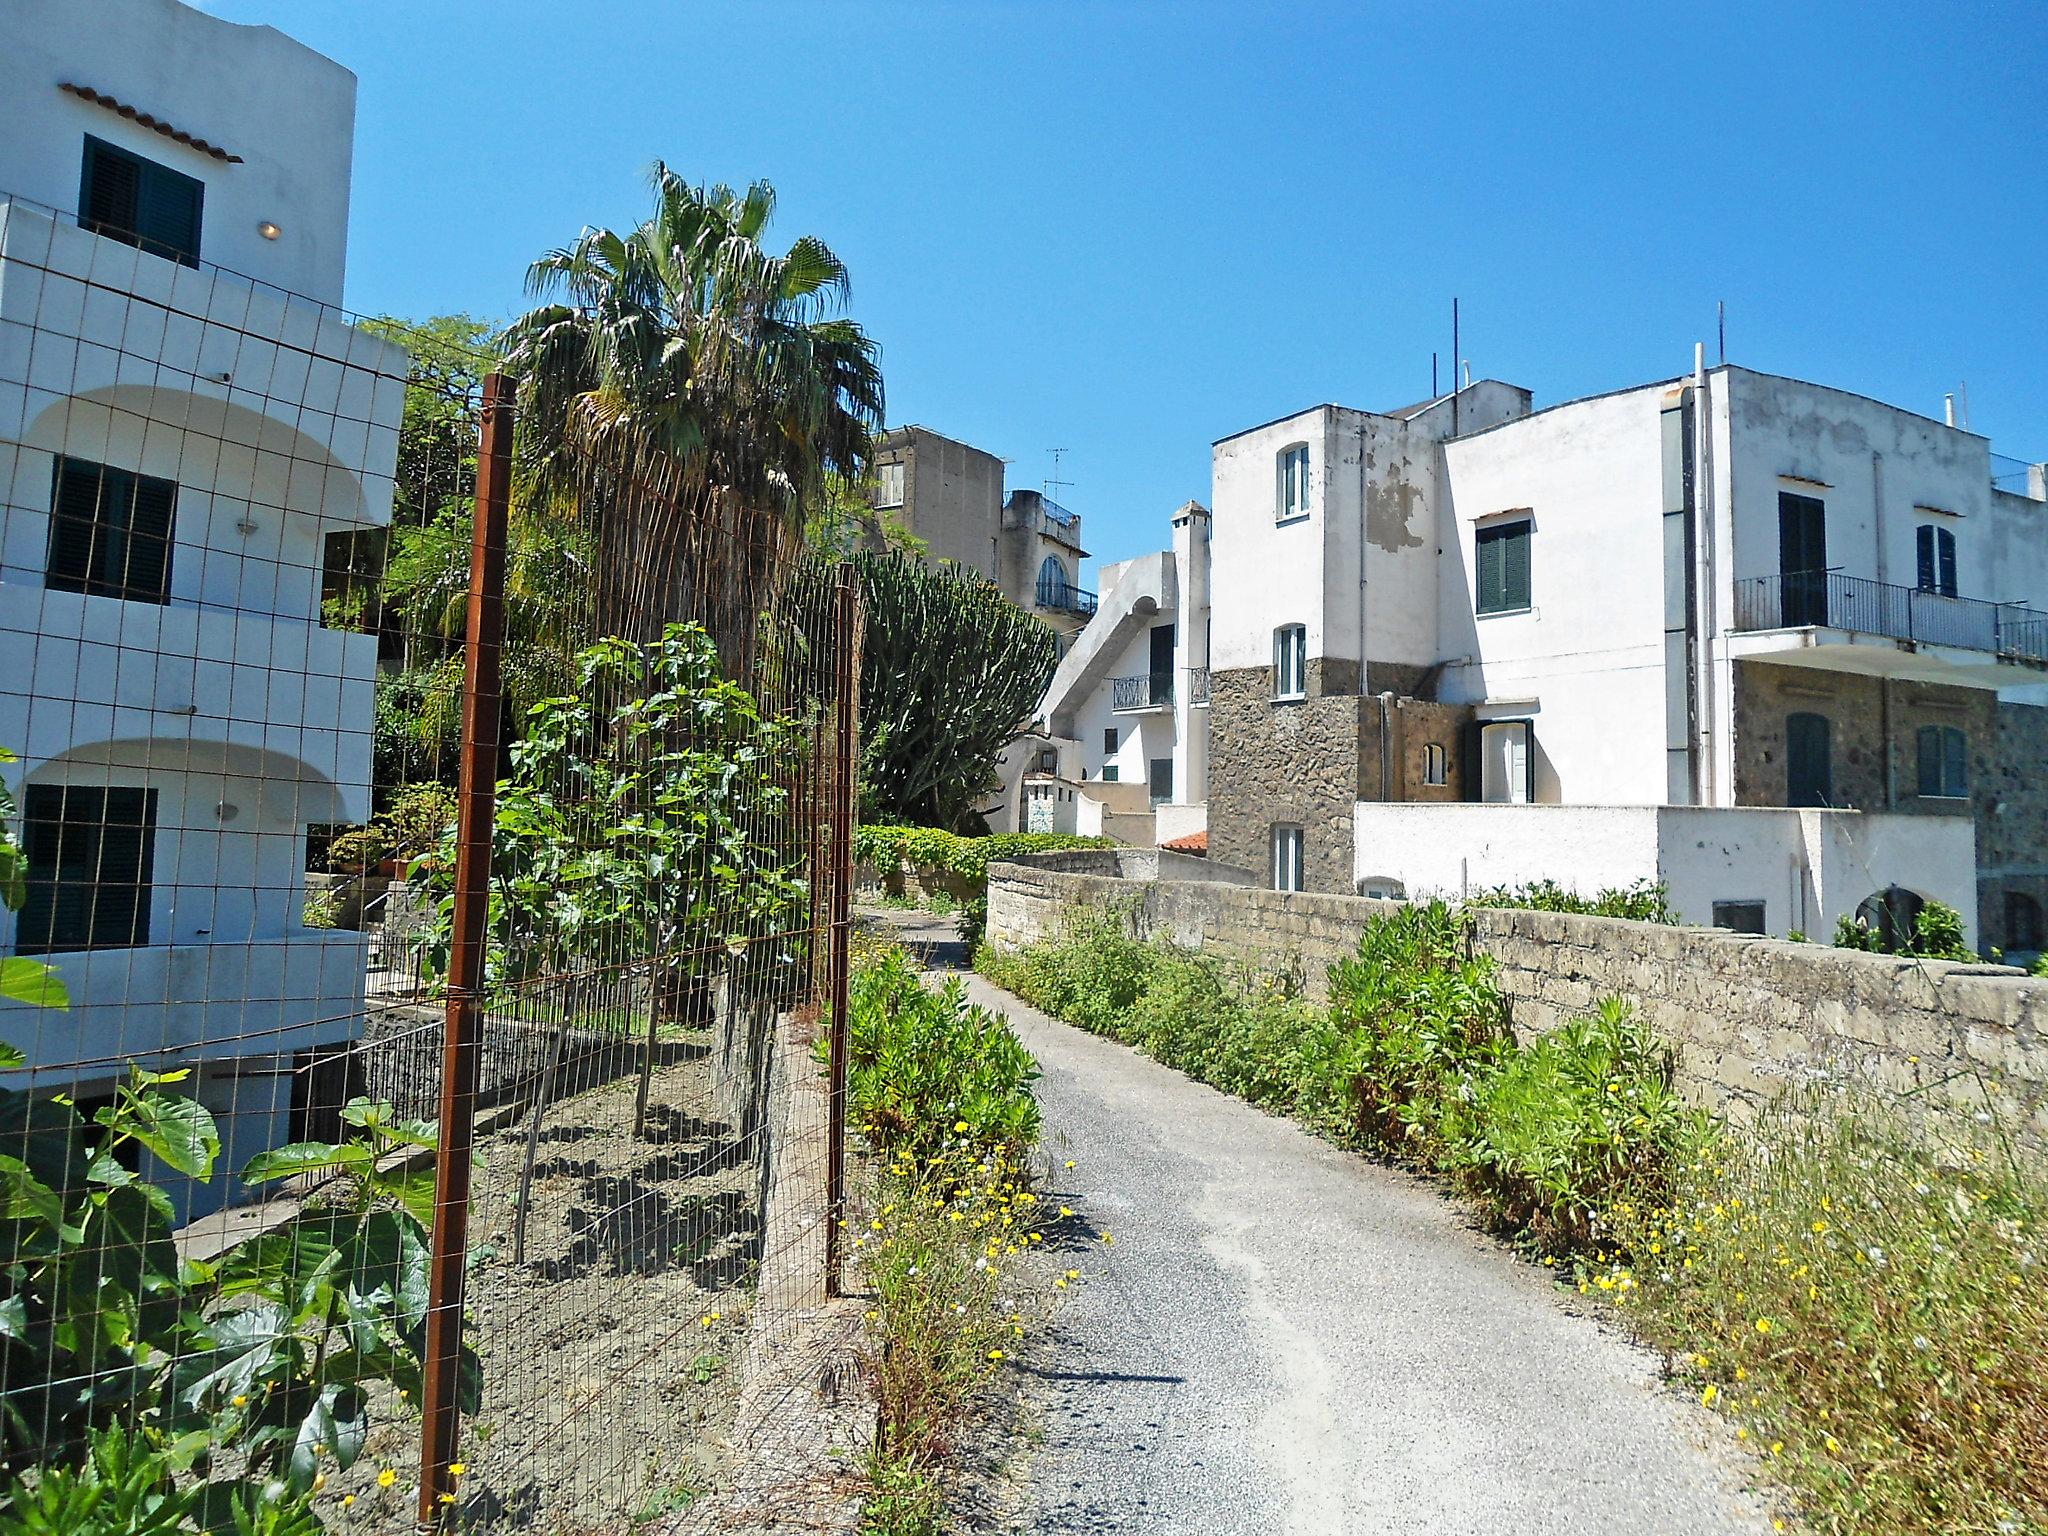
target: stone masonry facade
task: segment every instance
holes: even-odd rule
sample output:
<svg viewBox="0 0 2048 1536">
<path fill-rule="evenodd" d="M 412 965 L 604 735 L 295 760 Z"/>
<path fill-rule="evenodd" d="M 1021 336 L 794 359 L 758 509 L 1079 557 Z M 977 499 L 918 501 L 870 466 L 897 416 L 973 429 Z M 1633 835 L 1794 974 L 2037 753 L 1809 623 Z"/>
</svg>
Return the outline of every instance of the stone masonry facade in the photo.
<svg viewBox="0 0 2048 1536">
<path fill-rule="evenodd" d="M 1734 731 L 1737 804 L 1786 804 L 1785 721 L 1792 712 L 1816 712 L 1831 721 L 1831 774 L 1837 803 L 1869 811 L 1973 817 L 1977 840 L 1979 928 L 1983 943 L 2005 949 L 2038 949 L 2039 929 L 2026 926 L 2048 905 L 2048 707 L 2000 702 L 1991 690 L 1894 681 L 1888 691 L 1882 678 L 1759 662 L 1737 662 Z M 1967 799 L 1924 798 L 1918 793 L 1917 731 L 1926 725 L 1959 727 L 1969 744 Z"/>
<path fill-rule="evenodd" d="M 1916 1112 L 1941 1102 L 1975 1113 L 1987 1090 L 2031 1145 L 2048 1150 L 2048 982 L 2002 968 L 1907 960 L 1703 929 L 1518 910 L 1473 909 L 1473 948 L 1493 959 L 1517 1034 L 1535 1036 L 1609 995 L 1626 999 L 1677 1049 L 1679 1085 L 1693 1100 L 1739 1121 L 1797 1083 L 1852 1084 Z M 1398 905 L 1347 895 L 1299 894 L 1216 884 L 1117 878 L 1099 854 L 1044 855 L 990 868 L 987 937 L 1002 949 L 1060 933 L 1070 911 L 1087 904 L 1122 911 L 1135 933 L 1292 978 L 1312 997 L 1326 996 L 1328 966 L 1354 954 L 1365 921 Z"/>
</svg>

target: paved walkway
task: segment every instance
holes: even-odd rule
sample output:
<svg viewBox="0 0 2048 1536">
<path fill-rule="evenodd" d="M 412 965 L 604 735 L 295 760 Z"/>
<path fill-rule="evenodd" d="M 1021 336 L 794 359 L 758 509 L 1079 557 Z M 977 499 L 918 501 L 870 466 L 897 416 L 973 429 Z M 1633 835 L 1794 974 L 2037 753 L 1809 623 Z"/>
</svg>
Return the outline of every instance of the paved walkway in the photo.
<svg viewBox="0 0 2048 1536">
<path fill-rule="evenodd" d="M 1191 1536 L 1425 1532 L 1435 1536 L 1770 1532 L 1765 1506 L 1743 1493 L 1743 1471 L 1718 1421 L 1658 1384 L 1654 1360 L 1590 1319 L 1572 1315 L 1545 1274 L 1469 1228 L 1456 1207 L 1424 1183 L 1347 1154 L 1128 1050 L 1048 1018 L 974 977 L 974 999 L 1008 1014 L 1045 1069 L 1040 1091 L 1054 1161 L 1075 1160 L 1060 1196 L 1116 1240 L 1091 1244 L 1073 1261 L 1086 1275 L 1064 1314 L 1048 1383 L 1044 1441 L 1026 1460 L 1027 1503 L 1008 1528 L 1039 1533 L 1139 1531 Z M 914 939 L 925 925 L 892 914 Z"/>
</svg>

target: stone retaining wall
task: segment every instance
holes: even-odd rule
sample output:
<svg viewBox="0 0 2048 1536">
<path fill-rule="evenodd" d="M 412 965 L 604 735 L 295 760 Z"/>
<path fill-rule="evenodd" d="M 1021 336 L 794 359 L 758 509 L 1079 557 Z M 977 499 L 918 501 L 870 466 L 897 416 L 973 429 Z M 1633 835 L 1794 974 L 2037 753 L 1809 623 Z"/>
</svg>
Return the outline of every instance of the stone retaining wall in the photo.
<svg viewBox="0 0 2048 1536">
<path fill-rule="evenodd" d="M 1742 1117 L 1797 1082 L 1853 1083 L 1908 1105 L 1946 1101 L 1981 1110 L 1986 1090 L 2035 1149 L 2048 1149 L 2048 983 L 2005 968 L 1877 956 L 1703 929 L 1509 909 L 1473 909 L 1473 945 L 1495 960 L 1517 1033 L 1535 1035 L 1610 994 L 1627 1000 L 1678 1048 L 1680 1084 L 1690 1097 L 1720 1112 Z M 1326 996 L 1328 966 L 1353 954 L 1365 919 L 1396 908 L 1395 902 L 1181 882 L 1143 882 L 1075 870 L 1070 856 L 1064 869 L 1034 859 L 991 866 L 987 941 L 1003 949 L 1059 933 L 1069 910 L 1084 903 L 1124 910 L 1135 933 L 1293 977 L 1310 996 Z"/>
</svg>

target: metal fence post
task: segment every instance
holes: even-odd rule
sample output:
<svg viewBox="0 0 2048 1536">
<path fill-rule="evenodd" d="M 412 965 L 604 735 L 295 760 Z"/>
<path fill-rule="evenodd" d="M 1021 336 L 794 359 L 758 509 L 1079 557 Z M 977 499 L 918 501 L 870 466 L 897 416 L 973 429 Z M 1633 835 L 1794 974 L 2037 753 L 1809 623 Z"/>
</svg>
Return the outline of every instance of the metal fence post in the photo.
<svg viewBox="0 0 2048 1536">
<path fill-rule="evenodd" d="M 467 625 L 460 772 L 460 807 L 451 952 L 447 977 L 436 1188 L 422 1395 L 423 1423 L 418 1516 L 423 1527 L 439 1521 L 458 1442 L 466 1244 L 478 1062 L 478 1033 L 500 729 L 504 578 L 516 383 L 495 371 L 484 380 Z"/>
<path fill-rule="evenodd" d="M 847 1080 L 848 1012 L 853 864 L 851 844 L 854 819 L 858 681 L 855 574 L 851 563 L 841 563 L 834 592 L 835 703 L 834 756 L 827 860 L 832 874 L 828 969 L 829 1007 L 829 1067 L 826 1190 L 828 1196 L 825 1295 L 836 1298 L 843 1290 L 845 1197 L 844 1183 L 845 1105 Z"/>
</svg>

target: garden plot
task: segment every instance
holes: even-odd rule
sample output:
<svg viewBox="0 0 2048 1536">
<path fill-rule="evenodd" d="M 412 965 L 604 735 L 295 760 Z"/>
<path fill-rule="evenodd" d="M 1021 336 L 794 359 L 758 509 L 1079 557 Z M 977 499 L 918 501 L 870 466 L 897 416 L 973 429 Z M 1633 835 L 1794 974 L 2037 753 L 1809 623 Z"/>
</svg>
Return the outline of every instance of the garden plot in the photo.
<svg viewBox="0 0 2048 1536">
<path fill-rule="evenodd" d="M 482 1368 L 481 1406 L 464 1424 L 456 1502 L 459 1527 L 567 1533 L 626 1531 L 638 1520 L 683 1507 L 716 1473 L 711 1447 L 729 1425 L 739 1386 L 737 1363 L 759 1243 L 758 1170 L 714 1108 L 711 1060 L 701 1055 L 654 1072 L 644 1138 L 632 1137 L 637 1079 L 630 1074 L 550 1106 L 538 1144 L 523 1264 L 514 1259 L 517 1195 L 526 1148 L 527 1122 L 508 1120 L 478 1140 L 470 1231 L 469 1309 Z M 322 1490 L 322 1512 L 336 1531 L 409 1531 L 417 1496 L 418 1416 L 402 1404 L 397 1412 L 382 1411 L 362 1459 Z"/>
</svg>

